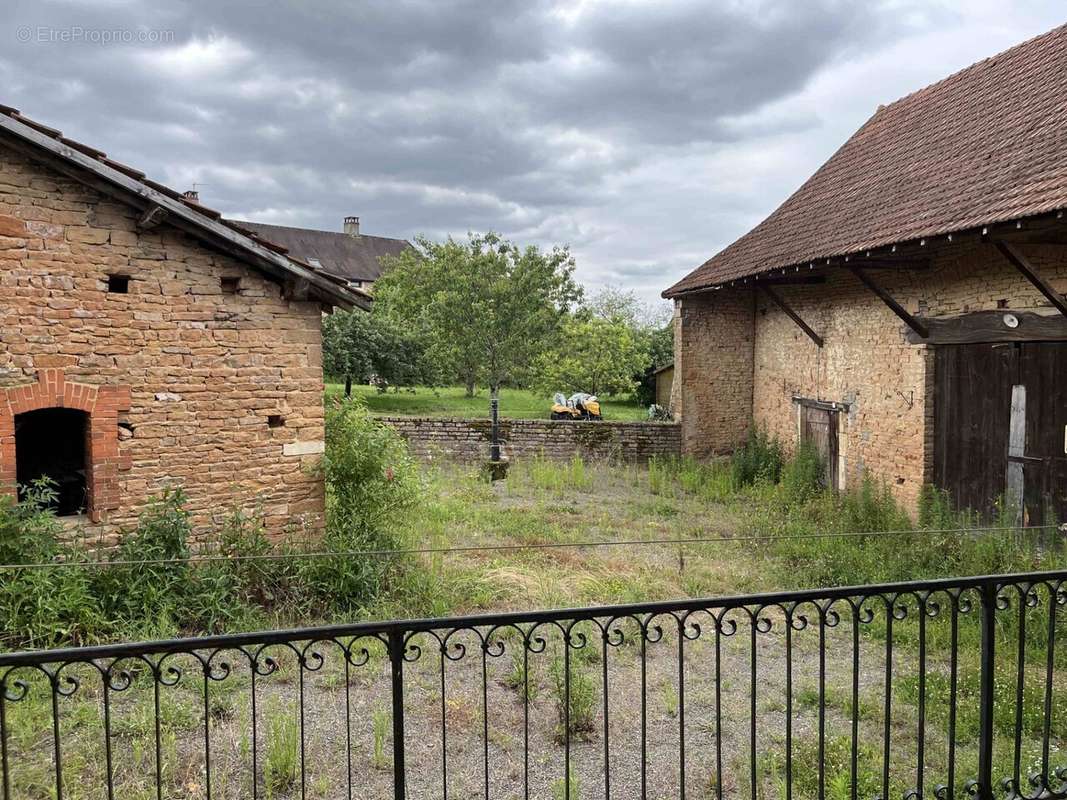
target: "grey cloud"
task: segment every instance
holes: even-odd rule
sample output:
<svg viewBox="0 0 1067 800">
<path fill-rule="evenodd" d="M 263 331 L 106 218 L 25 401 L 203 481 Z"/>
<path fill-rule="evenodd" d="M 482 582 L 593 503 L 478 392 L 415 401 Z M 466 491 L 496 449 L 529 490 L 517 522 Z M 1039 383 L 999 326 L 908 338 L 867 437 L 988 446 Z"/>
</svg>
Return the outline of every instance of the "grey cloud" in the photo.
<svg viewBox="0 0 1067 800">
<path fill-rule="evenodd" d="M 818 127 L 819 111 L 746 119 L 760 110 L 801 90 L 819 72 L 865 48 L 881 46 L 909 33 L 896 2 L 886 6 L 840 0 L 732 2 L 593 3 L 581 7 L 546 0 L 271 3 L 194 0 L 164 4 L 119 0 L 67 2 L 16 0 L 0 24 L 0 99 L 179 188 L 195 180 L 203 184 L 203 200 L 226 213 L 284 223 L 336 228 L 346 213 L 359 213 L 368 232 L 409 237 L 492 229 L 546 243 L 571 242 L 581 265 L 595 264 L 592 281 L 609 277 L 658 291 L 683 264 L 718 239 L 689 219 L 672 221 L 692 229 L 634 231 L 620 211 L 633 201 L 617 179 L 649 164 L 716 150 L 724 142 L 759 141 Z M 174 31 L 173 43 L 102 44 L 16 41 L 19 27 L 65 30 L 76 24 L 85 28 Z M 675 191 L 652 177 L 640 188 L 642 205 Z M 748 218 L 752 199 L 721 197 L 731 208 L 717 216 Z M 657 243 L 674 252 L 653 258 Z M 715 186 L 693 203 L 715 197 Z"/>
</svg>

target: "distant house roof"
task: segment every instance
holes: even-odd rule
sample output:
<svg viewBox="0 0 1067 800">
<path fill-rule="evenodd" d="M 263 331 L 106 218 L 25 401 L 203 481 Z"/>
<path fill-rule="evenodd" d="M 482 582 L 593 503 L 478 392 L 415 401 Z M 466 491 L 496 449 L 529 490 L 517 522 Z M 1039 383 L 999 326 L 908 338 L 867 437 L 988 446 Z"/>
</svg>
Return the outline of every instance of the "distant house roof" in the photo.
<svg viewBox="0 0 1067 800">
<path fill-rule="evenodd" d="M 371 282 L 380 277 L 382 270 L 380 257 L 398 255 L 410 246 L 406 240 L 361 234 L 353 234 L 284 226 L 246 221 L 233 221 L 238 225 L 254 232 L 259 236 L 285 248 L 293 255 L 317 264 L 328 273 L 347 280 Z"/>
<path fill-rule="evenodd" d="M 653 370 L 653 374 L 659 374 L 674 368 L 674 364 L 673 360 L 668 362 Z"/>
<path fill-rule="evenodd" d="M 107 157 L 104 152 L 66 137 L 60 131 L 24 116 L 16 108 L 0 105 L 0 142 L 46 163 L 58 171 L 133 206 L 156 219 L 184 230 L 205 243 L 242 261 L 286 287 L 291 296 L 310 299 L 332 306 L 370 308 L 370 296 L 346 284 L 326 271 L 304 261 L 300 257 L 240 226 L 221 218 L 220 213 L 175 190 L 147 178 L 144 173 Z"/>
<path fill-rule="evenodd" d="M 983 61 L 879 109 L 818 171 L 761 223 L 664 292 L 666 297 L 713 287 L 770 270 L 803 265 L 819 260 L 1057 211 L 1067 207 L 1067 26 L 1062 26 Z"/>
</svg>

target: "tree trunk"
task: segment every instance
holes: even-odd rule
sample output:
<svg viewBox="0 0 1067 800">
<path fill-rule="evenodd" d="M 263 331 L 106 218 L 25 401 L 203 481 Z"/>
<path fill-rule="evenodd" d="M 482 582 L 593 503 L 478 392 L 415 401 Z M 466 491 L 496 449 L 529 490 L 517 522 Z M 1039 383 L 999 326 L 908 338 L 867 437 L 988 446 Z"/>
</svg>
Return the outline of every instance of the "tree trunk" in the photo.
<svg viewBox="0 0 1067 800">
<path fill-rule="evenodd" d="M 351 396 L 352 384 L 352 380 L 351 375 L 346 375 L 345 382 L 344 395 L 346 398 Z"/>
<path fill-rule="evenodd" d="M 474 377 L 469 374 L 465 379 L 465 389 L 466 397 L 474 397 L 476 392 L 476 385 Z"/>
</svg>

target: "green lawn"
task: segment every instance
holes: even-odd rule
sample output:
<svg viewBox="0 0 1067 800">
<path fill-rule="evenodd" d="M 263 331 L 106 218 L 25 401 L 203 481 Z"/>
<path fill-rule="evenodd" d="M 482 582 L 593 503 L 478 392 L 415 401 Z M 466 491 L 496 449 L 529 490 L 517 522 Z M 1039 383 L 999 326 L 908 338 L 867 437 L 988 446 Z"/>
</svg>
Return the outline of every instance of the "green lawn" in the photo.
<svg viewBox="0 0 1067 800">
<path fill-rule="evenodd" d="M 483 388 L 473 397 L 466 397 L 463 387 L 424 388 L 392 390 L 384 393 L 369 385 L 353 386 L 353 395 L 362 398 L 372 412 L 385 415 L 474 417 L 483 418 L 489 415 L 489 391 Z M 500 413 L 502 417 L 517 419 L 548 419 L 551 402 L 551 395 L 518 389 L 502 389 L 500 395 Z M 606 420 L 625 421 L 643 420 L 647 418 L 647 410 L 628 397 L 606 399 L 601 397 L 603 415 Z M 326 388 L 327 397 L 343 393 L 343 384 L 327 383 Z"/>
</svg>

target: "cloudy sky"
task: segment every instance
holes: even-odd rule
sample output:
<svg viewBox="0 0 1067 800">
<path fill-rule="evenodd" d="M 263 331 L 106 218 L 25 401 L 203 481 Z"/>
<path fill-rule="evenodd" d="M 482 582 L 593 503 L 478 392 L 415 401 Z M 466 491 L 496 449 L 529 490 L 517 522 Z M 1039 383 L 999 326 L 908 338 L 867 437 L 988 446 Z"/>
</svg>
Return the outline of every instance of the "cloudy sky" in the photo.
<svg viewBox="0 0 1067 800">
<path fill-rule="evenodd" d="M 1009 14 L 1001 0 L 831 0 L 465 1 L 305 2 L 94 0 L 5 0 L 0 29 L 0 100 L 181 190 L 198 183 L 202 201 L 233 217 L 339 231 L 343 215 L 360 214 L 364 232 L 406 238 L 495 230 L 523 243 L 571 245 L 583 284 L 624 286 L 650 298 L 759 221 L 816 169 L 878 106 L 1065 21 L 1063 0 L 1014 2 Z"/>
</svg>

